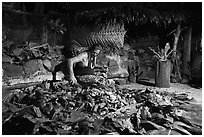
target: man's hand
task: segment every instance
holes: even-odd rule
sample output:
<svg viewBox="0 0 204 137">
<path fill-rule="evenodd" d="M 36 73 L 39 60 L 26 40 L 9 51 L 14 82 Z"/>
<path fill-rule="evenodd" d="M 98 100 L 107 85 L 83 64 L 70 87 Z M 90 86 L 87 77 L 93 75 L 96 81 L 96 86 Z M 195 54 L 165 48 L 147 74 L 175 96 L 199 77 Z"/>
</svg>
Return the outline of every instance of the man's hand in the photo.
<svg viewBox="0 0 204 137">
<path fill-rule="evenodd" d="M 73 76 L 71 76 L 70 79 L 70 83 L 73 84 L 78 84 L 76 78 Z"/>
</svg>

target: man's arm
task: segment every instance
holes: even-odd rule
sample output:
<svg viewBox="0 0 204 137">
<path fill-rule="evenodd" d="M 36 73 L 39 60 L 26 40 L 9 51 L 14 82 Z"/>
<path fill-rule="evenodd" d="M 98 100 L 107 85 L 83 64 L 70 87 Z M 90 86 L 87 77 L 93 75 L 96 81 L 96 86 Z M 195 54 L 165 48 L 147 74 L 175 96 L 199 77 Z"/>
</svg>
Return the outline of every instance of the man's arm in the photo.
<svg viewBox="0 0 204 137">
<path fill-rule="evenodd" d="M 76 84 L 77 82 L 76 77 L 75 79 L 73 68 L 74 64 L 79 62 L 83 62 L 83 60 L 87 60 L 88 58 L 88 54 L 89 53 L 86 52 L 82 53 L 68 60 L 68 67 L 70 75 L 70 79 L 72 84 Z"/>
</svg>

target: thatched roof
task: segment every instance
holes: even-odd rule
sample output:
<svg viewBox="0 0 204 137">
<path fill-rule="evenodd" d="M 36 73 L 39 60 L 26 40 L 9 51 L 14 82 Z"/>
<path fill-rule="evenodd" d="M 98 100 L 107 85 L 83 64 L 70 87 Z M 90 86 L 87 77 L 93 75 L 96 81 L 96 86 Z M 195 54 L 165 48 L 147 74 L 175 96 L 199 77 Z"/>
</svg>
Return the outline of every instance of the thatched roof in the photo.
<svg viewBox="0 0 204 137">
<path fill-rule="evenodd" d="M 64 11 L 69 11 L 67 15 L 62 17 L 68 18 L 67 17 L 71 18 L 68 25 L 71 26 L 69 29 L 71 40 L 76 40 L 83 46 L 87 47 L 97 43 L 102 45 L 106 49 L 108 47 L 115 48 L 122 46 L 124 41 L 124 37 L 126 32 L 124 25 L 131 23 L 136 25 L 140 25 L 148 23 L 151 23 L 164 26 L 171 23 L 176 23 L 181 21 L 185 21 L 186 17 L 184 15 L 182 11 L 182 3 L 178 3 L 154 2 L 155 3 L 147 2 L 99 2 L 85 2 L 87 3 L 79 2 L 70 2 L 72 3 L 66 2 L 68 3 L 50 3 L 42 3 L 46 7 L 50 7 L 54 6 L 56 11 L 60 9 L 67 9 Z M 24 14 L 28 15 L 24 11 L 23 15 Z M 61 8 L 55 8 L 59 6 Z M 18 11 L 14 13 L 19 13 Z"/>
<path fill-rule="evenodd" d="M 180 22 L 185 20 L 185 16 L 180 11 L 174 9 L 179 9 L 178 4 L 171 4 L 166 7 L 167 4 L 157 3 L 139 3 L 133 2 L 135 3 L 117 3 L 114 5 L 105 7 L 90 9 L 78 12 L 76 16 L 77 25 L 82 27 L 82 29 L 92 27 L 98 28 L 91 31 L 93 32 L 87 31 L 78 31 L 78 36 L 74 38 L 74 39 L 79 41 L 82 45 L 87 46 L 97 43 L 100 44 L 107 49 L 107 47 L 111 47 L 111 49 L 117 48 L 123 46 L 124 38 L 126 31 L 124 28 L 124 24 L 133 23 L 136 25 L 139 25 L 147 23 L 153 23 L 158 25 L 162 25 L 166 26 L 167 24 Z M 91 2 L 89 6 L 90 8 L 92 3 Z M 117 27 L 121 25 L 123 27 Z"/>
<path fill-rule="evenodd" d="M 87 25 L 96 25 L 103 26 L 119 24 L 134 23 L 135 25 L 149 23 L 155 23 L 158 25 L 166 25 L 175 22 L 185 21 L 185 17 L 183 13 L 179 10 L 182 8 L 180 8 L 178 3 L 168 3 L 170 4 L 164 3 L 139 3 L 133 2 L 135 3 L 122 3 L 121 5 L 105 8 L 89 10 L 82 11 L 77 14 L 77 18 L 78 24 L 82 25 L 86 24 Z"/>
</svg>

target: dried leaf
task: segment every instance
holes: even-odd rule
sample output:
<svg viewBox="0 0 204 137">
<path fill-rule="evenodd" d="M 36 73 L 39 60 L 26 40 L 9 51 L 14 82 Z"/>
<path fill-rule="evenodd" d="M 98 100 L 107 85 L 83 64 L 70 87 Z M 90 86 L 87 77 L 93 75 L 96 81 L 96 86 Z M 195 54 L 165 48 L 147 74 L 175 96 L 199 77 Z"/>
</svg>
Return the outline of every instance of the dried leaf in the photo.
<svg viewBox="0 0 204 137">
<path fill-rule="evenodd" d="M 34 106 L 33 108 L 35 113 L 36 113 L 37 117 L 42 117 L 42 114 L 39 108 Z"/>
<path fill-rule="evenodd" d="M 101 103 L 99 104 L 100 108 L 104 108 L 106 105 L 106 103 Z"/>
<path fill-rule="evenodd" d="M 81 114 L 81 111 L 78 111 L 72 110 L 71 115 L 70 122 L 74 122 L 78 121 L 81 117 L 80 118 Z"/>
<path fill-rule="evenodd" d="M 149 135 L 171 135 L 169 133 L 172 131 L 170 129 L 166 129 L 164 130 L 152 130 L 147 132 L 146 134 Z"/>
<path fill-rule="evenodd" d="M 100 133 L 100 130 L 103 123 L 103 119 L 98 119 L 94 120 L 94 123 L 93 124 L 95 133 L 98 134 Z"/>
<path fill-rule="evenodd" d="M 121 135 L 117 132 L 109 132 L 111 133 L 107 133 L 104 135 Z"/>
<path fill-rule="evenodd" d="M 181 134 L 188 135 L 192 135 L 192 134 L 178 124 L 179 123 L 174 122 L 173 125 L 173 129 L 181 133 Z"/>
<path fill-rule="evenodd" d="M 159 130 L 165 130 L 165 128 L 159 125 L 147 120 L 143 121 L 142 121 L 140 125 L 142 127 L 147 131 L 156 129 Z"/>
</svg>

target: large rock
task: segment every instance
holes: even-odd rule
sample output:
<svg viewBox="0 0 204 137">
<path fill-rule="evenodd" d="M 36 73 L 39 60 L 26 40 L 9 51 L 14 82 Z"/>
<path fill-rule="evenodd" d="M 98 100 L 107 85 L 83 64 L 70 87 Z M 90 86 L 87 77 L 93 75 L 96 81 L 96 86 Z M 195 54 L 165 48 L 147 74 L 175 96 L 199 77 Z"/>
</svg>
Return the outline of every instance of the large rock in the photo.
<svg viewBox="0 0 204 137">
<path fill-rule="evenodd" d="M 127 70 L 127 68 L 125 68 L 125 64 L 124 62 L 128 60 L 124 57 L 118 56 L 120 55 L 106 55 L 107 58 L 110 59 L 112 65 L 115 66 L 115 71 L 113 71 L 113 70 L 108 72 L 108 76 L 109 78 L 118 77 L 123 77 L 123 78 L 128 76 L 129 74 Z M 109 69 L 111 68 L 109 65 Z M 116 70 L 116 66 L 118 67 Z M 116 64 L 117 62 L 117 66 Z"/>
<path fill-rule="evenodd" d="M 24 75 L 23 66 L 13 64 L 7 63 L 2 63 L 3 73 L 3 78 L 8 77 L 14 77 L 12 78 L 16 77 L 19 77 Z"/>
<path fill-rule="evenodd" d="M 102 66 L 108 66 L 108 64 L 110 60 L 110 58 L 109 60 L 106 56 L 106 54 L 99 54 L 99 56 L 98 56 L 96 61 L 97 63 L 98 64 Z"/>
<path fill-rule="evenodd" d="M 4 53 L 2 53 L 2 62 L 5 63 L 12 63 L 13 61 L 13 59 Z"/>
<path fill-rule="evenodd" d="M 45 66 L 50 70 L 54 69 L 53 68 L 53 66 L 49 60 L 43 60 L 43 65 Z"/>
<path fill-rule="evenodd" d="M 110 55 L 111 54 L 100 54 L 97 58 L 97 64 L 101 65 L 102 66 L 108 66 L 108 78 L 121 77 L 127 77 L 129 75 L 127 70 L 127 66 L 128 66 L 126 62 L 127 62 L 127 58 L 126 56 L 122 56 L 114 54 Z"/>
<path fill-rule="evenodd" d="M 113 73 L 118 71 L 119 70 L 119 66 L 117 62 L 114 60 L 110 60 L 108 64 L 109 69 L 109 73 Z"/>
<path fill-rule="evenodd" d="M 30 60 L 25 63 L 24 66 L 24 71 L 26 76 L 32 75 L 39 72 L 45 72 L 45 70 L 43 66 L 43 61 L 39 59 L 33 59 L 35 60 Z"/>
<path fill-rule="evenodd" d="M 20 48 L 17 48 L 12 51 L 15 56 L 19 56 L 23 51 L 24 53 L 24 49 Z"/>
<path fill-rule="evenodd" d="M 113 73 L 108 73 L 107 76 L 109 78 L 124 78 L 129 76 L 129 74 L 126 68 L 119 68 L 119 69 L 117 72 Z"/>
</svg>

